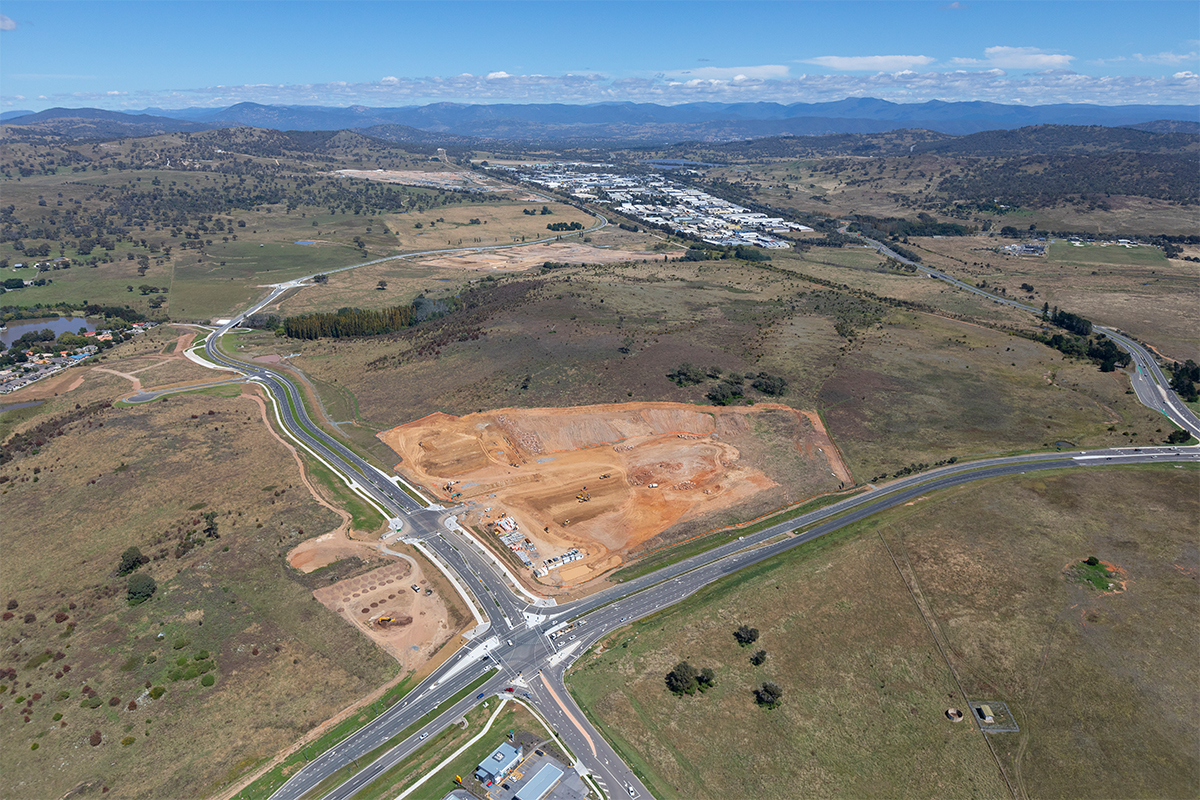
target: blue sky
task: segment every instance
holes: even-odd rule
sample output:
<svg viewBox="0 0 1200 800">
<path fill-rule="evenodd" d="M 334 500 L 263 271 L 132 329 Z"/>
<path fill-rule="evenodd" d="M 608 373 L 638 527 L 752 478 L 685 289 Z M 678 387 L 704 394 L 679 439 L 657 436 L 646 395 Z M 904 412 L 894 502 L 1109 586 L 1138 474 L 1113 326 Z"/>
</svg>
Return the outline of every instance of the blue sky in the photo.
<svg viewBox="0 0 1200 800">
<path fill-rule="evenodd" d="M 1190 0 L 1159 2 L 976 2 L 799 2 L 353 2 L 139 2 L 6 0 L 0 8 L 0 109 L 42 109 L 57 106 L 119 109 L 221 107 L 244 101 L 325 105 L 403 106 L 443 101 L 468 102 L 816 102 L 871 95 L 899 102 L 982 100 L 1007 103 L 1200 104 L 1200 4 Z"/>
</svg>

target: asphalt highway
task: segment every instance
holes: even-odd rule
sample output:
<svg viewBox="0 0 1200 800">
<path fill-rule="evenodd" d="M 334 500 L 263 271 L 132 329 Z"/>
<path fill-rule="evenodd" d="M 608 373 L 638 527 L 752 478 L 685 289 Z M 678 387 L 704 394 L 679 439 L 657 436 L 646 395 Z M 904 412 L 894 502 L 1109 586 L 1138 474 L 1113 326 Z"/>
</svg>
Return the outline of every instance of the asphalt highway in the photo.
<svg viewBox="0 0 1200 800">
<path fill-rule="evenodd" d="M 1157 447 L 1035 454 L 956 464 L 905 478 L 800 516 L 580 600 L 555 606 L 518 593 L 499 562 L 463 534 L 445 524 L 454 510 L 422 506 L 398 485 L 310 420 L 294 382 L 282 371 L 233 359 L 219 350 L 219 338 L 247 316 L 303 283 L 303 279 L 275 287 L 267 298 L 207 337 L 204 353 L 209 360 L 262 384 L 272 396 L 281 426 L 298 443 L 346 477 L 386 513 L 403 521 L 401 536 L 433 553 L 442 570 L 474 597 L 477 613 L 486 617 L 462 649 L 380 717 L 307 764 L 272 796 L 278 800 L 296 800 L 344 765 L 354 763 L 409 728 L 434 709 L 442 712 L 324 796 L 346 799 L 420 748 L 423 736 L 450 726 L 479 701 L 475 695 L 505 695 L 507 688 L 538 711 L 608 797 L 650 797 L 647 789 L 581 712 L 562 680 L 571 664 L 603 635 L 680 601 L 707 584 L 818 537 L 925 494 L 961 484 L 1031 471 L 1144 463 L 1200 461 L 1200 449 Z M 1200 423 L 1170 392 L 1154 360 L 1141 346 L 1121 334 L 1102 329 L 1130 353 L 1137 365 L 1131 376 L 1138 398 L 1194 433 L 1200 433 Z M 988 294 L 948 276 L 915 265 L 927 273 L 969 291 L 1035 312 L 1039 310 Z M 450 706 L 449 700 L 487 670 L 495 671 L 481 687 Z M 867 241 L 904 262 L 881 243 Z"/>
</svg>

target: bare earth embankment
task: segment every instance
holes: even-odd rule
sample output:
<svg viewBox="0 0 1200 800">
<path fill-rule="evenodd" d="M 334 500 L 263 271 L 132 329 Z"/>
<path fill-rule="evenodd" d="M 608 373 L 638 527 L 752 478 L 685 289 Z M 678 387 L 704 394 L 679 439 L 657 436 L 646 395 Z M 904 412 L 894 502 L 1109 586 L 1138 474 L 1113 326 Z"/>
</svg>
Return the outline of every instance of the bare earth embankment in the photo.
<svg viewBox="0 0 1200 800">
<path fill-rule="evenodd" d="M 680 403 L 629 403 L 559 409 L 503 409 L 457 417 L 440 412 L 378 434 L 402 459 L 397 467 L 405 476 L 446 499 L 474 504 L 464 521 L 496 528 L 499 524 L 514 525 L 536 549 L 535 568 L 544 560 L 576 549 L 584 556 L 542 577 L 544 583 L 576 585 L 628 560 L 630 552 L 675 524 L 734 507 L 762 491 L 779 485 L 749 453 L 763 451 L 756 439 L 786 440 L 786 455 L 803 474 L 798 482 L 812 496 L 851 479 L 823 428 L 815 427 L 809 415 L 775 403 L 736 408 L 694 406 Z"/>
</svg>

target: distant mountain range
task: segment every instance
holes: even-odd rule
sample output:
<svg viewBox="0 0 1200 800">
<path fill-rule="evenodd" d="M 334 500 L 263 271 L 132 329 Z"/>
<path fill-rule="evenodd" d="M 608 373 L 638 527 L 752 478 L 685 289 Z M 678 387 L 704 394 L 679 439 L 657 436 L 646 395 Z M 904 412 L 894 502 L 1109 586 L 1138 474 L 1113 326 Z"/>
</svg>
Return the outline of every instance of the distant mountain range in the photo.
<svg viewBox="0 0 1200 800">
<path fill-rule="evenodd" d="M 39 112 L 8 111 L 0 115 L 0 123 L 33 127 L 77 138 L 104 138 L 246 126 L 294 131 L 376 130 L 397 141 L 466 143 L 470 139 L 573 143 L 591 141 L 662 143 L 690 140 L 715 142 L 783 135 L 811 136 L 844 133 L 879 133 L 902 129 L 923 129 L 956 136 L 991 130 L 1008 130 L 1034 125 L 1070 125 L 1131 126 L 1159 132 L 1200 132 L 1200 106 L 1104 106 L 1081 104 L 1027 106 L 977 102 L 929 102 L 917 104 L 899 104 L 872 98 L 853 98 L 825 103 L 693 103 L 671 106 L 641 103 L 563 104 L 467 104 L 445 103 L 399 108 L 283 106 L 242 103 L 225 108 L 148 109 L 130 113 L 88 109 L 57 108 Z"/>
</svg>

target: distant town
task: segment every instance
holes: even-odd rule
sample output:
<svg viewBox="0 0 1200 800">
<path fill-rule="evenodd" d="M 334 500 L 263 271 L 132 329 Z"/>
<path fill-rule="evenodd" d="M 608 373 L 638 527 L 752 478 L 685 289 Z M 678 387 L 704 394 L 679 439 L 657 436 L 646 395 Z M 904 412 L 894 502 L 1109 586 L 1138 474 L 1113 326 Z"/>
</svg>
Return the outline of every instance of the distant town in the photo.
<svg viewBox="0 0 1200 800">
<path fill-rule="evenodd" d="M 511 172 L 519 180 L 565 193 L 584 201 L 607 205 L 625 216 L 715 245 L 731 246 L 751 245 L 769 249 L 787 249 L 791 244 L 773 235 L 814 230 L 806 226 L 751 210 L 698 189 L 682 186 L 661 175 L 619 174 L 600 170 L 612 168 L 612 164 L 578 162 L 556 163 L 497 167 Z"/>
</svg>

